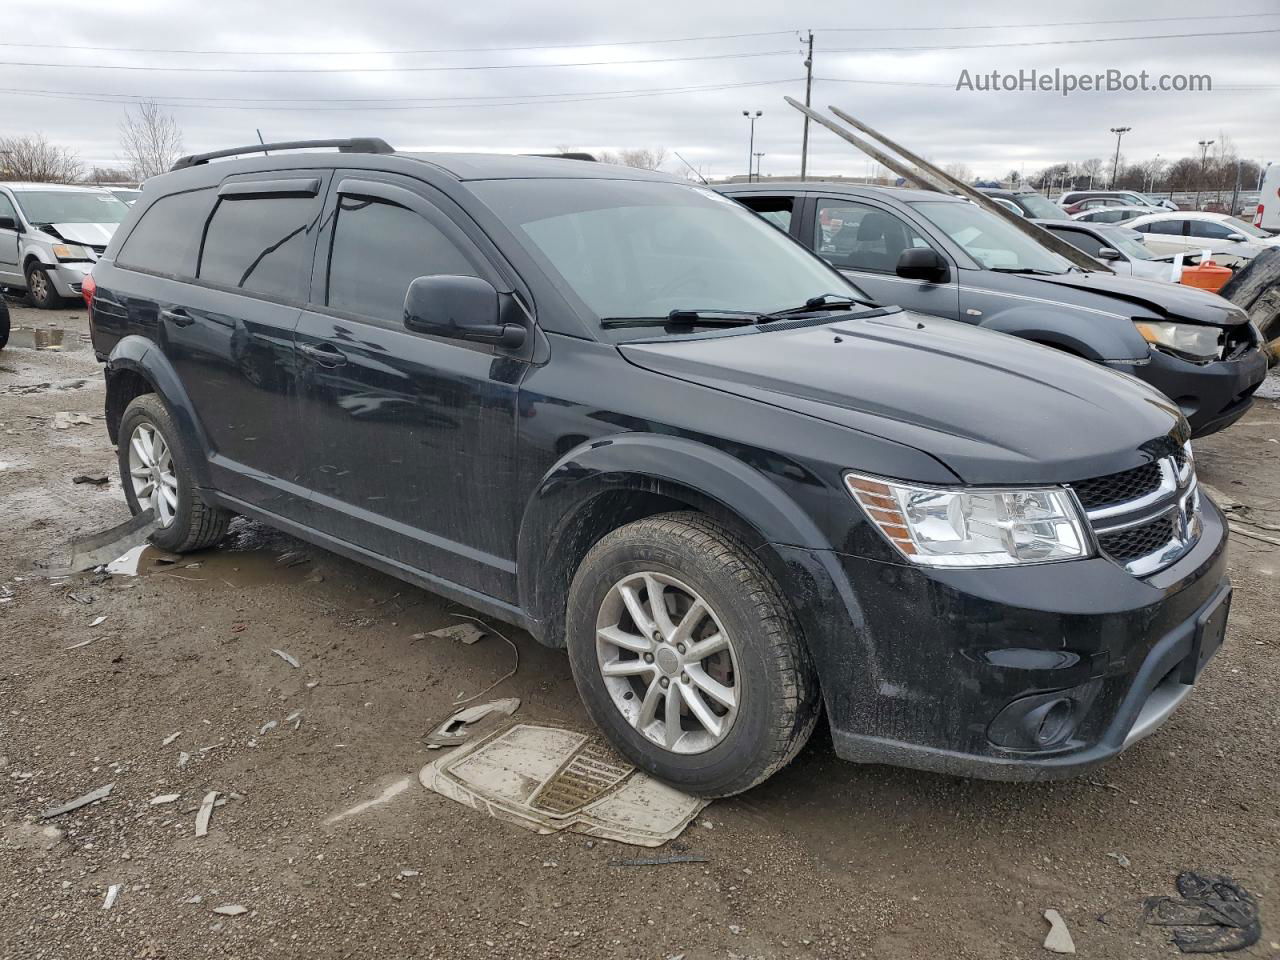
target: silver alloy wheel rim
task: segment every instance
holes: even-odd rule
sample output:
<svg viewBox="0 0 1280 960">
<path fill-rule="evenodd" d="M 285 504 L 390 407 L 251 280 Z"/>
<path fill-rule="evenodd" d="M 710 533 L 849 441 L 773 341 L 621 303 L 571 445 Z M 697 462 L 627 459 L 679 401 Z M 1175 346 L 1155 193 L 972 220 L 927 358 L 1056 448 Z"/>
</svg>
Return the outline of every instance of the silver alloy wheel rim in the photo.
<svg viewBox="0 0 1280 960">
<path fill-rule="evenodd" d="M 616 708 L 628 723 L 653 743 L 675 754 L 696 754 L 710 750 L 725 739 L 739 711 L 740 690 L 734 645 L 711 606 L 687 585 L 668 575 L 646 571 L 625 576 L 610 589 L 598 612 L 596 628 L 597 659 L 604 683 Z"/>
<path fill-rule="evenodd" d="M 129 452 L 128 456 L 130 479 L 140 510 L 152 508 L 162 527 L 167 527 L 173 522 L 178 502 L 178 484 L 170 448 L 162 435 L 153 424 L 143 421 L 135 427 L 129 439 Z"/>
<path fill-rule="evenodd" d="M 48 295 L 48 280 L 44 271 L 37 268 L 32 271 L 30 276 L 33 298 L 41 302 L 46 299 Z"/>
</svg>

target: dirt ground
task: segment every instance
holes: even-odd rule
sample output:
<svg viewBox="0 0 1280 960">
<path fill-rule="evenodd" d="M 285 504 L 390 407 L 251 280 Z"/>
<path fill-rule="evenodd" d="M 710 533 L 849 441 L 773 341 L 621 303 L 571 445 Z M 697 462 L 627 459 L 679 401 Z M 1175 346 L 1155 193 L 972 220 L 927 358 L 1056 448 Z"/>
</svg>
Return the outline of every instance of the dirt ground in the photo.
<svg viewBox="0 0 1280 960">
<path fill-rule="evenodd" d="M 1143 897 L 1174 894 L 1174 877 L 1189 867 L 1229 873 L 1260 899 L 1263 939 L 1238 956 L 1280 957 L 1280 557 L 1280 546 L 1233 535 L 1231 564 L 1236 593 L 1227 643 L 1193 696 L 1161 731 L 1086 779 L 1048 784 L 999 784 L 838 762 L 822 727 L 795 763 L 758 789 L 711 806 L 666 852 L 698 853 L 708 862 L 637 867 L 609 866 L 610 859 L 644 852 L 575 835 L 536 836 L 429 793 L 416 782 L 390 800 L 332 824 L 325 819 L 377 795 L 433 758 L 421 739 L 458 696 L 480 690 L 511 668 L 512 650 L 495 636 L 471 646 L 411 636 L 456 621 L 461 609 L 396 580 L 241 520 L 224 547 L 185 559 L 197 566 L 143 564 L 144 576 L 47 580 L 35 565 L 66 563 L 68 542 L 128 518 L 104 422 L 102 373 L 87 345 L 84 310 L 36 311 L 14 305 L 14 326 L 63 329 L 62 350 L 34 350 L 25 331 L 0 356 L 0 956 L 7 958 L 393 957 L 758 958 L 1024 958 L 1044 956 L 1045 908 L 1061 912 L 1083 958 L 1176 957 L 1167 928 L 1140 925 Z M 1248 519 L 1280 528 L 1280 410 L 1274 389 L 1241 424 L 1196 446 L 1201 479 L 1247 507 Z M 519 672 L 492 692 L 523 699 L 517 718 L 589 729 L 564 656 L 504 627 L 519 649 Z M 111 782 L 108 800 L 43 823 L 37 813 Z M 233 798 L 215 810 L 207 837 L 194 837 L 194 809 L 209 790 Z M 87 414 L 91 424 L 52 429 L 57 411 Z M 106 473 L 107 485 L 73 484 L 75 475 Z M 300 710 L 302 724 L 259 729 Z M 179 792 L 178 802 L 152 807 L 151 797 Z M 248 909 L 237 917 L 212 912 L 231 903 Z M 121 885 L 114 907 L 102 909 L 111 884 Z M 300 661 L 297 670 L 270 651 L 276 647 Z"/>
</svg>

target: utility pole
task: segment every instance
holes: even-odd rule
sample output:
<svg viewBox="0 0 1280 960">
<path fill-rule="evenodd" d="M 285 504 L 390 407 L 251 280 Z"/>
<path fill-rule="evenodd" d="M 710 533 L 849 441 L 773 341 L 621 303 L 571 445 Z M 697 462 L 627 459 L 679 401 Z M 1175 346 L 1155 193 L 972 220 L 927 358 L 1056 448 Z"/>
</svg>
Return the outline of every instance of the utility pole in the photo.
<svg viewBox="0 0 1280 960">
<path fill-rule="evenodd" d="M 1211 140 L 1202 140 L 1197 142 L 1202 149 L 1202 158 L 1193 208 L 1198 210 L 1200 205 L 1200 199 L 1204 176 L 1207 157 L 1207 149 L 1217 141 Z"/>
<path fill-rule="evenodd" d="M 762 116 L 762 110 L 756 110 L 753 115 L 750 110 L 743 110 L 742 115 L 748 118 L 750 123 L 750 132 L 748 162 L 748 182 L 752 182 L 753 178 L 752 171 L 753 167 L 754 145 L 754 125 L 757 119 Z"/>
<path fill-rule="evenodd" d="M 805 107 L 811 107 L 811 94 L 813 74 L 813 31 L 808 30 L 808 49 L 805 64 L 806 70 Z M 803 118 L 802 149 L 800 171 L 800 180 L 805 182 L 807 174 L 807 159 L 810 119 L 806 113 Z"/>
<path fill-rule="evenodd" d="M 762 152 L 757 152 L 753 154 L 756 159 L 755 168 L 755 177 L 758 182 L 761 178 L 761 163 L 762 159 L 765 154 Z"/>
<path fill-rule="evenodd" d="M 1116 181 L 1118 174 L 1118 164 L 1120 153 L 1120 144 L 1122 136 L 1131 130 L 1131 127 L 1115 127 L 1110 129 L 1110 132 L 1116 135 L 1117 142 L 1113 164 L 1113 174 L 1111 180 L 1111 189 L 1114 190 Z"/>
</svg>

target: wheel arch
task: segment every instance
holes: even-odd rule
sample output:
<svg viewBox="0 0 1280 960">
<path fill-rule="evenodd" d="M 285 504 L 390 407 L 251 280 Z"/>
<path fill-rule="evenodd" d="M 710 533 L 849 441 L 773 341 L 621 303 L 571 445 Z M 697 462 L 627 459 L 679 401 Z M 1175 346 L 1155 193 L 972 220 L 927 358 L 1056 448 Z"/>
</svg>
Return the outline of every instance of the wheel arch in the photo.
<svg viewBox="0 0 1280 960">
<path fill-rule="evenodd" d="M 157 394 L 169 411 L 181 436 L 181 440 L 190 453 L 191 467 L 196 476 L 198 486 L 208 486 L 207 443 L 204 432 L 194 415 L 189 398 L 170 362 L 152 341 L 137 335 L 130 335 L 121 339 L 112 350 L 104 371 L 106 382 L 106 422 L 109 435 L 113 443 L 119 443 L 119 428 L 122 416 L 129 403 L 137 396 L 149 393 Z"/>
<path fill-rule="evenodd" d="M 1136 359 L 1146 356 L 1147 344 L 1127 318 L 1077 313 L 1072 311 L 1037 308 L 1014 308 L 991 315 L 980 324 L 985 328 L 1073 353 L 1086 359 L 1095 361 Z"/>
<path fill-rule="evenodd" d="M 771 544 L 778 543 L 830 549 L 821 532 L 792 499 L 766 475 L 721 450 L 689 440 L 650 434 L 631 434 L 585 443 L 566 453 L 544 476 L 525 508 L 518 540 L 517 559 L 520 602 L 529 617 L 531 633 L 547 646 L 563 647 L 565 613 L 570 583 L 583 557 L 604 535 L 630 522 L 661 513 L 689 510 L 704 514 L 732 531 L 757 553 L 786 592 L 788 568 Z"/>
</svg>

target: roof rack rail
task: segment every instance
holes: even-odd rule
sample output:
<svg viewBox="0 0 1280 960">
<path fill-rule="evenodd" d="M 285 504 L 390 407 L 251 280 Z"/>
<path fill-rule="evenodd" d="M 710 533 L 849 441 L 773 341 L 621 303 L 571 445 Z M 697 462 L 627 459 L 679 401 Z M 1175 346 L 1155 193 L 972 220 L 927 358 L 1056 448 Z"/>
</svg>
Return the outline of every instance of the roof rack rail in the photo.
<svg viewBox="0 0 1280 960">
<path fill-rule="evenodd" d="M 180 157 L 170 169 L 174 171 L 205 163 L 210 160 L 256 153 L 266 153 L 273 150 L 288 150 L 333 147 L 345 153 L 385 154 L 394 153 L 394 149 L 383 139 L 372 137 L 332 139 L 261 143 Z"/>
<path fill-rule="evenodd" d="M 598 162 L 597 157 L 590 153 L 584 152 L 559 152 L 555 153 L 543 153 L 525 154 L 527 156 L 577 160 L 581 161 Z"/>
</svg>

